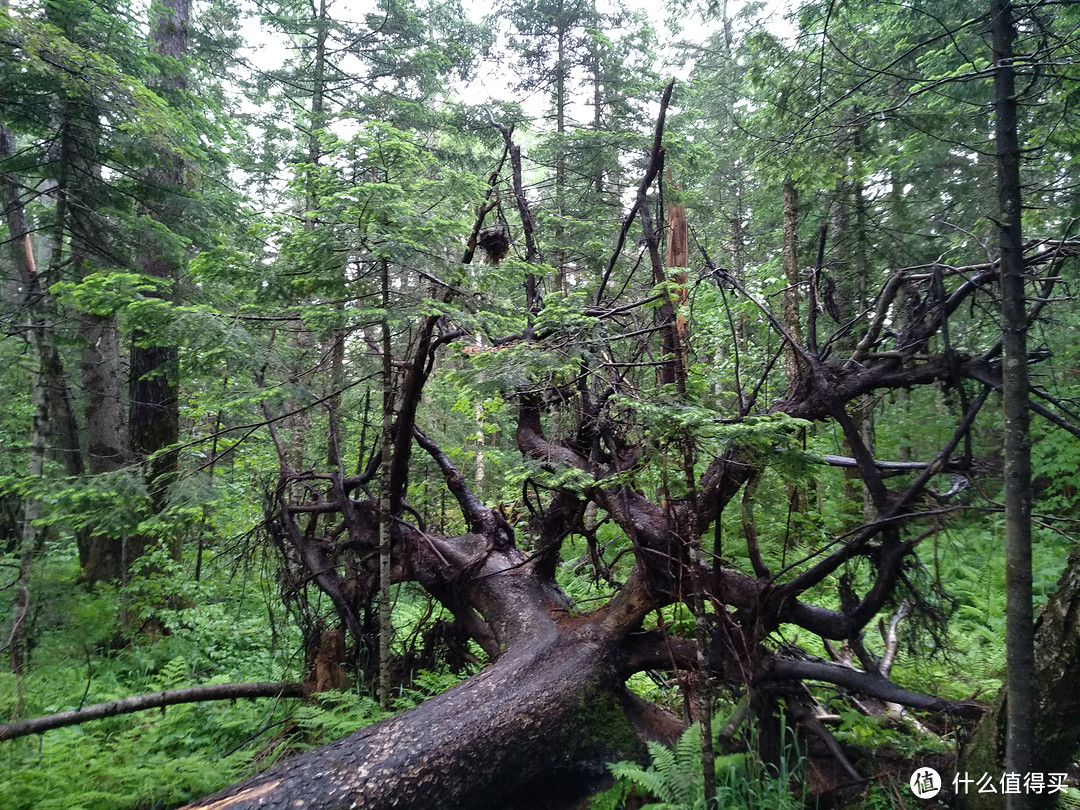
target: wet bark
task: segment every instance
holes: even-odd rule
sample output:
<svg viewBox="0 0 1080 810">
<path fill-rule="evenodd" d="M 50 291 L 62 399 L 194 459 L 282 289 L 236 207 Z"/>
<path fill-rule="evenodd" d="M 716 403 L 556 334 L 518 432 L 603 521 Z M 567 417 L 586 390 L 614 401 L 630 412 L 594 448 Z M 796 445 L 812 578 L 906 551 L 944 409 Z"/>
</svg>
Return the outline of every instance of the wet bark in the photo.
<svg viewBox="0 0 1080 810">
<path fill-rule="evenodd" d="M 557 595 L 543 584 L 515 549 L 490 554 L 476 583 L 476 600 L 489 606 L 489 616 L 507 650 L 484 671 L 416 708 L 362 730 L 189 806 L 190 810 L 244 810 L 248 808 L 417 808 L 468 808 L 472 810 L 549 807 L 585 795 L 606 773 L 605 763 L 641 753 L 641 739 L 670 739 L 682 724 L 628 693 L 622 685 L 631 664 L 626 653 L 625 628 L 635 622 L 633 610 L 607 612 L 591 621 L 573 620 Z"/>
</svg>

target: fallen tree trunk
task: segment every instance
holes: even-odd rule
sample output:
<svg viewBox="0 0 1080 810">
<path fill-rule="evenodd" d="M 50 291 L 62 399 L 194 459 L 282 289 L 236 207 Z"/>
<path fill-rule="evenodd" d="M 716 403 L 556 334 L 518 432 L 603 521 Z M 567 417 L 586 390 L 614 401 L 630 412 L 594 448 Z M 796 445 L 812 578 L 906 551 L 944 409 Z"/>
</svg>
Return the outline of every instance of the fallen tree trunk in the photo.
<svg viewBox="0 0 1080 810">
<path fill-rule="evenodd" d="M 275 768 L 188 806 L 188 810 L 242 810 L 304 807 L 308 810 L 407 808 L 468 808 L 472 810 L 558 807 L 590 790 L 606 773 L 605 763 L 641 753 L 643 737 L 669 739 L 682 728 L 681 723 L 625 690 L 618 647 L 591 622 L 566 631 L 551 625 L 549 632 L 515 652 L 508 653 L 480 673 L 418 707 L 361 730 L 331 744 L 289 760 Z"/>
<path fill-rule="evenodd" d="M 78 709 L 25 720 L 0 726 L 0 741 L 7 740 L 94 720 L 156 708 L 187 703 L 234 699 L 250 699 L 266 697 L 283 697 L 294 698 L 303 696 L 302 684 L 287 682 L 260 682 L 198 686 L 174 689 L 96 704 Z"/>
</svg>

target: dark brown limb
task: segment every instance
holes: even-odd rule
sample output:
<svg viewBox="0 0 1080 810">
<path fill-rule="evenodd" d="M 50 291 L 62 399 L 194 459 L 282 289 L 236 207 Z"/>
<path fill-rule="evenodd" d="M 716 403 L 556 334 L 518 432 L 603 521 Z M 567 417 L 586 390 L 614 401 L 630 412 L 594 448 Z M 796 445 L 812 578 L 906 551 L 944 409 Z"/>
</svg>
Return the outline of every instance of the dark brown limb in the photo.
<svg viewBox="0 0 1080 810">
<path fill-rule="evenodd" d="M 661 99 L 650 157 L 650 162 L 639 185 L 633 206 L 625 218 L 616 242 L 616 246 L 601 279 L 593 304 L 598 307 L 603 303 L 606 287 L 625 244 L 627 236 L 634 221 L 638 216 L 639 209 L 647 202 L 648 192 L 660 170 L 663 162 L 663 134 L 667 110 L 670 102 L 675 83 L 673 79 L 665 88 Z"/>
<path fill-rule="evenodd" d="M 304 696 L 302 684 L 289 682 L 261 682 L 198 686 L 174 689 L 91 705 L 83 708 L 30 719 L 0 726 L 0 741 L 7 740 L 104 718 L 172 705 L 207 701 L 274 697 L 295 698 Z"/>
<path fill-rule="evenodd" d="M 844 687 L 856 692 L 891 702 L 925 711 L 946 712 L 962 717 L 979 718 L 985 712 L 985 707 L 973 701 L 953 701 L 904 689 L 882 676 L 823 661 L 790 659 L 775 657 L 767 662 L 765 679 L 790 679 L 822 681 Z"/>
</svg>

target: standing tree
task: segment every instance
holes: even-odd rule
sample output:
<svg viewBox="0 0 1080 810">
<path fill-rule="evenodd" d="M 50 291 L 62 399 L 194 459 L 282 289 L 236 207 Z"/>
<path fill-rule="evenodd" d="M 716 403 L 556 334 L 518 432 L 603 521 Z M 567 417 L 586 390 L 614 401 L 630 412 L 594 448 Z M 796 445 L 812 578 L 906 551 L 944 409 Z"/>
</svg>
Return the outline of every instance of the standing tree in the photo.
<svg viewBox="0 0 1080 810">
<path fill-rule="evenodd" d="M 1032 504 L 1027 334 L 1028 326 L 1022 235 L 1022 201 L 1015 73 L 1013 65 L 1015 33 L 1014 10 L 1010 0 L 993 0 L 989 13 L 995 71 L 995 117 L 999 213 L 995 220 L 999 235 L 1001 283 L 1002 385 L 1004 428 L 1007 621 L 1006 638 L 1007 664 L 1007 727 L 1004 765 L 1007 773 L 1030 774 L 1034 765 L 1035 729 L 1034 644 L 1032 588 Z M 1009 794 L 1005 806 L 1019 809 L 1033 806 L 1035 798 L 1025 793 Z"/>
</svg>

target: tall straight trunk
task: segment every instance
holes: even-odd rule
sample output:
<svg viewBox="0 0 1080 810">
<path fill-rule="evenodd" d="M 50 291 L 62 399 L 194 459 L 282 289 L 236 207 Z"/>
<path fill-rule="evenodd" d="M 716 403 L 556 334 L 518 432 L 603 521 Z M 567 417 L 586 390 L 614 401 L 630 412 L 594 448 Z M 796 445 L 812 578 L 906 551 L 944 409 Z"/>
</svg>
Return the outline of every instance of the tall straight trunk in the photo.
<svg viewBox="0 0 1080 810">
<path fill-rule="evenodd" d="M 2 178 L 4 218 L 8 226 L 13 264 L 17 270 L 23 303 L 30 319 L 29 344 L 35 348 L 34 368 L 37 375 L 35 385 L 43 387 L 42 391 L 33 393 L 30 399 L 44 401 L 48 412 L 41 412 L 35 418 L 45 426 L 51 440 L 44 443 L 44 452 L 53 451 L 69 477 L 83 474 L 83 463 L 78 430 L 73 412 L 70 391 L 55 337 L 56 301 L 47 291 L 49 281 L 39 273 L 37 257 L 21 195 L 19 179 L 15 174 L 3 174 Z M 16 144 L 14 137 L 0 122 L 0 159 L 15 155 Z M 55 265 L 46 276 L 55 276 Z M 31 459 L 31 469 L 37 463 Z M 39 232 L 37 242 L 43 238 Z"/>
<path fill-rule="evenodd" d="M 800 272 L 798 256 L 798 191 L 792 177 L 788 175 L 783 182 L 782 193 L 782 265 L 786 282 L 782 300 L 782 312 L 784 327 L 788 335 L 795 344 L 802 345 L 803 337 L 800 316 Z M 790 394 L 797 384 L 802 370 L 803 363 L 796 346 L 787 341 L 784 349 L 787 389 Z M 808 507 L 806 493 L 801 487 L 788 484 L 788 513 L 805 513 Z M 797 536 L 785 533 L 785 546 L 797 544 Z"/>
<path fill-rule="evenodd" d="M 319 202 L 317 170 L 322 158 L 321 138 L 327 122 L 325 93 L 326 73 L 326 48 L 329 30 L 329 21 L 327 0 L 320 0 L 317 8 L 315 46 L 312 62 L 312 77 L 306 160 L 308 165 L 302 212 L 303 229 L 314 230 L 318 225 L 317 209 Z M 293 414 L 285 421 L 291 432 L 290 463 L 296 471 L 306 469 L 308 433 L 312 424 L 311 414 L 305 406 L 307 398 L 301 391 L 289 404 Z M 297 380 L 305 379 L 313 348 L 317 349 L 315 337 L 307 326 L 301 320 L 297 325 L 295 341 L 297 358 L 291 375 Z M 301 485 L 294 482 L 293 499 L 301 497 Z M 310 268 L 308 272 L 319 272 L 322 268 Z M 326 456 L 330 455 L 331 449 L 328 445 Z"/>
<path fill-rule="evenodd" d="M 346 351 L 347 330 L 337 327 L 329 337 L 330 344 L 328 349 L 330 368 L 325 395 L 330 418 L 340 422 L 341 415 L 342 399 L 341 395 L 345 385 Z M 335 467 L 336 461 L 332 440 L 328 430 L 327 447 L 327 464 Z M 343 312 L 343 306 L 337 305 L 335 309 Z"/>
<path fill-rule="evenodd" d="M 603 128 L 603 84 L 601 62 L 598 49 L 594 49 L 591 58 L 593 93 L 593 119 L 592 126 L 595 133 L 601 132 Z M 593 184 L 597 201 L 601 200 L 605 189 L 604 178 L 604 166 L 602 158 L 598 152 L 595 158 L 595 168 L 593 176 Z"/>
<path fill-rule="evenodd" d="M 178 396 L 179 350 L 175 345 L 162 345 L 151 336 L 138 332 L 133 335 L 130 357 L 129 408 L 129 447 L 134 458 L 148 459 L 148 480 L 153 510 L 160 513 L 166 507 L 168 486 L 175 477 L 178 464 L 178 452 L 168 449 L 177 443 L 179 435 L 179 403 Z M 188 46 L 189 0 L 161 0 L 153 5 L 152 46 L 157 54 L 179 61 L 187 54 Z M 175 196 L 185 187 L 186 167 L 177 155 L 165 155 L 159 165 L 147 172 L 147 183 L 161 198 L 160 204 L 148 207 L 147 214 L 166 226 L 180 218 Z M 144 244 L 138 261 L 144 273 L 155 278 L 175 281 L 179 275 L 179 265 L 166 246 L 159 245 L 152 235 Z M 167 96 L 176 97 L 187 88 L 186 71 L 173 65 L 167 74 L 156 78 L 153 85 Z M 173 557 L 179 559 L 180 546 L 173 546 Z M 142 549 L 133 549 L 136 556 Z"/>
<path fill-rule="evenodd" d="M 863 172 L 861 156 L 862 140 L 862 131 L 861 126 L 856 135 L 856 152 L 853 189 L 855 213 L 855 311 L 852 315 L 864 312 L 868 307 L 869 266 L 867 228 L 867 204 L 862 176 Z M 876 442 L 874 399 L 868 396 L 861 402 L 857 412 L 859 420 L 857 424 L 864 444 L 872 456 L 875 452 Z M 870 492 L 863 490 L 863 517 L 865 522 L 871 522 L 877 513 Z"/>
<path fill-rule="evenodd" d="M 1006 598 L 1007 726 L 1005 741 L 1005 771 L 1024 775 L 1032 770 L 1035 739 L 1034 664 L 1034 635 L 1032 594 L 1030 425 L 1026 335 L 1027 325 L 1021 219 L 1020 157 L 1013 52 L 1016 33 L 1009 0 L 991 0 L 991 28 L 995 68 L 995 119 L 999 212 L 997 218 L 1001 275 L 1005 486 L 1006 564 Z M 1028 794 L 1007 794 L 1006 807 L 1012 810 L 1034 806 Z"/>
<path fill-rule="evenodd" d="M 745 278 L 746 254 L 744 220 L 743 190 L 741 180 L 735 180 L 732 196 L 732 210 L 729 223 L 731 247 L 730 262 L 733 275 L 742 282 Z M 737 410 L 742 415 L 750 396 L 749 392 L 744 390 L 741 369 L 740 347 L 748 346 L 749 319 L 745 311 L 741 311 L 737 318 L 733 318 L 729 304 L 724 302 L 732 338 L 731 347 L 733 354 L 735 391 L 737 399 Z M 718 355 L 718 360 L 723 358 L 723 348 Z M 719 382 L 715 393 L 720 394 Z"/>
<path fill-rule="evenodd" d="M 51 358 L 48 371 L 50 418 L 51 433 L 54 437 L 54 449 L 68 477 L 81 476 L 84 472 L 83 455 L 81 450 L 79 430 L 69 387 L 62 359 L 55 343 L 55 333 L 51 328 L 51 322 L 47 321 L 45 333 L 51 342 Z M 55 303 L 50 296 L 46 301 L 50 307 Z"/>
<path fill-rule="evenodd" d="M 555 77 L 556 144 L 555 165 L 555 211 L 556 219 L 554 231 L 556 246 L 552 259 L 556 269 L 556 286 L 559 291 L 567 292 L 566 261 L 564 252 L 565 232 L 564 228 L 566 181 L 566 111 L 569 101 L 567 95 L 567 80 L 569 72 L 566 50 L 566 40 L 569 34 L 569 27 L 564 18 L 563 4 L 560 0 L 558 8 L 559 15 L 558 20 Z"/>
<path fill-rule="evenodd" d="M 82 344 L 81 367 L 86 445 L 86 469 L 92 476 L 119 470 L 126 460 L 124 373 L 116 315 L 85 313 L 79 315 L 79 331 Z M 82 278 L 96 271 L 92 258 L 103 251 L 104 234 L 97 227 L 97 185 L 101 183 L 101 166 L 96 157 L 100 136 L 96 108 L 70 99 L 65 104 L 61 140 L 61 161 L 57 220 L 61 232 L 57 234 L 57 250 L 62 250 L 66 231 L 68 247 L 68 265 L 77 277 Z M 96 533 L 82 541 L 83 578 L 88 581 L 122 581 L 131 560 L 126 539 Z"/>
<path fill-rule="evenodd" d="M 311 129 L 308 140 L 308 160 L 313 169 L 322 161 L 320 134 L 328 125 L 325 94 L 326 74 L 326 50 L 329 26 L 327 0 L 320 0 L 318 14 L 311 106 Z M 345 382 L 347 328 L 336 328 L 329 337 L 330 344 L 326 352 L 330 360 L 330 372 L 328 380 L 328 390 L 324 391 L 331 419 L 340 419 L 342 401 L 341 396 Z M 309 187 L 307 195 L 307 211 L 314 211 L 318 203 L 316 187 L 313 182 Z M 328 463 L 332 466 L 336 465 L 332 443 L 328 437 L 327 446 Z M 311 229 L 317 226 L 314 217 L 305 217 L 305 228 Z M 338 312 L 344 313 L 344 304 L 340 303 L 334 306 Z"/>
<path fill-rule="evenodd" d="M 56 162 L 55 221 L 50 268 L 50 282 L 59 280 L 60 268 L 80 280 L 108 265 L 110 258 L 106 234 L 100 226 L 100 193 L 103 183 L 100 158 L 101 116 L 97 100 L 67 95 L 61 100 L 57 114 L 59 121 L 59 148 Z M 95 475 L 120 469 L 126 457 L 124 414 L 123 369 L 116 318 L 109 314 L 80 313 L 78 329 L 82 349 L 80 362 L 86 442 L 86 471 Z M 124 541 L 99 534 L 78 536 L 80 560 L 86 581 L 119 580 L 124 569 Z M 67 38 L 82 45 L 91 45 L 82 38 L 79 14 L 61 14 L 58 5 L 45 5 L 48 21 L 62 29 Z M 68 439 L 73 435 L 71 414 L 61 414 L 69 400 L 66 396 L 54 396 L 54 407 L 64 418 L 57 420 Z M 52 353 L 51 364 L 53 379 L 60 371 L 58 355 Z M 80 466 L 77 454 L 65 459 L 70 468 Z M 64 386 L 52 385 L 53 392 Z"/>
<path fill-rule="evenodd" d="M 483 493 L 485 474 L 485 419 L 484 400 L 478 398 L 474 409 L 476 436 L 475 467 L 474 472 L 474 486 L 478 493 Z M 478 346 L 483 344 L 479 335 L 477 341 Z"/>
<path fill-rule="evenodd" d="M 788 175 L 783 184 L 782 231 L 782 264 L 787 286 L 783 292 L 782 311 L 784 326 L 792 340 L 802 343 L 799 307 L 798 221 L 798 192 L 793 179 Z M 792 390 L 798 379 L 800 371 L 800 361 L 796 347 L 789 343 L 785 348 L 785 367 L 788 389 Z"/>
<path fill-rule="evenodd" d="M 847 214 L 848 207 L 840 202 L 835 203 L 832 221 L 833 241 L 836 246 L 835 263 L 836 269 L 827 282 L 821 283 L 825 308 L 838 324 L 865 311 L 868 305 L 867 294 L 869 263 L 867 254 L 866 215 L 866 203 L 861 155 L 862 131 L 861 126 L 856 128 L 851 182 L 837 184 L 838 200 L 842 200 L 850 188 L 853 225 Z M 874 415 L 875 397 L 867 394 L 850 411 L 851 419 L 868 451 L 873 455 L 876 443 Z M 877 511 L 868 489 L 855 486 L 860 477 L 856 468 L 844 468 L 844 493 L 851 502 L 862 500 L 861 517 L 864 523 L 874 521 Z M 854 342 L 841 338 L 839 345 L 846 346 L 849 351 L 855 348 Z"/>
<path fill-rule="evenodd" d="M 379 540 L 379 656 L 378 689 L 380 707 L 384 710 L 390 710 L 391 683 L 390 672 L 390 649 L 393 632 L 391 592 L 391 545 L 393 524 L 391 470 L 393 462 L 393 411 L 394 407 L 392 351 L 390 321 L 390 291 L 388 262 L 384 259 L 381 264 L 381 296 L 384 310 L 381 335 L 383 400 L 382 405 L 381 476 Z"/>
</svg>

